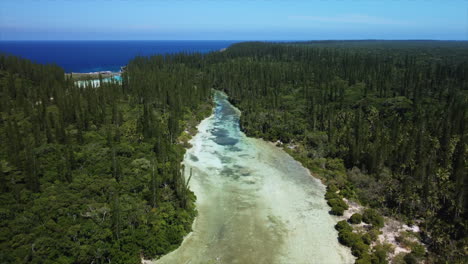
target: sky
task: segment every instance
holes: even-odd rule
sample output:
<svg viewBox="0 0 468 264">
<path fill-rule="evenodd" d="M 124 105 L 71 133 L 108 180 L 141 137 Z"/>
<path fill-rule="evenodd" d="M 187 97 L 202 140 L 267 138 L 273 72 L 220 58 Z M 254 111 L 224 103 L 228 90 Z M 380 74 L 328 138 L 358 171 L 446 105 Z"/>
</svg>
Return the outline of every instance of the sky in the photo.
<svg viewBox="0 0 468 264">
<path fill-rule="evenodd" d="M 332 39 L 421 39 L 468 40 L 468 0 L 339 0 L 187 0 L 4 0 L 0 0 L 0 40 L 309 40 Z"/>
</svg>

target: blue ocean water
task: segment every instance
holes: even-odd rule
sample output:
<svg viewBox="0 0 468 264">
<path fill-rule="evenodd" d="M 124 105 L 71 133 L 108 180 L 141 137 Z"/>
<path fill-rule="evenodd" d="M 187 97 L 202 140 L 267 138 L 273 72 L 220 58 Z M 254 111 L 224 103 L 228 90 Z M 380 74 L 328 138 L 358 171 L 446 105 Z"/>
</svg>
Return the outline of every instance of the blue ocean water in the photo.
<svg viewBox="0 0 468 264">
<path fill-rule="evenodd" d="M 0 53 L 10 54 L 29 59 L 35 62 L 45 64 L 56 64 L 64 68 L 66 72 L 85 72 L 108 71 L 119 71 L 121 66 L 126 65 L 130 59 L 139 55 L 146 56 L 156 54 L 161 54 L 183 52 L 199 52 L 204 53 L 219 50 L 239 41 L 0 41 Z"/>
</svg>

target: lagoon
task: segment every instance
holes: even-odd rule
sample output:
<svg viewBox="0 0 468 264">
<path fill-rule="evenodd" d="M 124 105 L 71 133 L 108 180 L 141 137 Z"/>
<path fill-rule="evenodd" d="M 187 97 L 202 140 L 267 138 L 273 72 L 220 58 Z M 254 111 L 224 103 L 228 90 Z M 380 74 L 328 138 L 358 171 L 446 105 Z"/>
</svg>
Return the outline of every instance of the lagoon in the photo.
<svg viewBox="0 0 468 264">
<path fill-rule="evenodd" d="M 334 263 L 354 263 L 355 258 L 351 254 L 349 249 L 339 244 L 334 226 L 337 222 L 337 218 L 328 214 L 329 208 L 324 198 L 325 186 L 315 178 L 298 162 L 281 149 L 260 139 L 248 138 L 239 128 L 240 111 L 229 103 L 226 95 L 216 91 L 215 98 L 216 105 L 213 115 L 201 122 L 198 128 L 199 132 L 191 141 L 193 147 L 187 151 L 184 161 L 187 172 L 193 170 L 190 187 L 197 197 L 196 203 L 198 215 L 193 225 L 193 232 L 186 237 L 179 248 L 158 260 L 154 263 L 238 263 L 242 264 L 255 263 Z"/>
</svg>

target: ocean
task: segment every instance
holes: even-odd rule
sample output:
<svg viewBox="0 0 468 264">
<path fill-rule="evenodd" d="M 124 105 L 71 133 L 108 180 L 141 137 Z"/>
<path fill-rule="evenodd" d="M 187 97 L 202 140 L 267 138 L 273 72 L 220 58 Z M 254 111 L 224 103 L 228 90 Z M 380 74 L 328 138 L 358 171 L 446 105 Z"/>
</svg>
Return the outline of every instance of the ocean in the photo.
<svg viewBox="0 0 468 264">
<path fill-rule="evenodd" d="M 0 53 L 14 55 L 29 59 L 37 63 L 48 64 L 55 64 L 61 66 L 67 72 L 79 72 L 81 73 L 103 71 L 119 71 L 121 66 L 125 65 L 133 58 L 138 55 L 145 56 L 156 54 L 162 54 L 184 52 L 196 52 L 205 53 L 218 50 L 229 47 L 230 45 L 240 41 L 0 41 Z"/>
</svg>

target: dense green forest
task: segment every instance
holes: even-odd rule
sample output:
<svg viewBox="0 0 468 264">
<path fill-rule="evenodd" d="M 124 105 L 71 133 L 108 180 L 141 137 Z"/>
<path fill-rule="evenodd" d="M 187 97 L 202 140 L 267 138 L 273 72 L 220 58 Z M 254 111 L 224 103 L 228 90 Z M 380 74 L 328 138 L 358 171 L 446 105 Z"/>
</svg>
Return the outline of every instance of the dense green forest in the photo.
<svg viewBox="0 0 468 264">
<path fill-rule="evenodd" d="M 211 113 L 211 89 L 203 84 L 203 76 L 181 64 L 175 56 L 157 57 L 162 63 L 149 64 L 145 59 L 133 60 L 126 73 L 134 78 L 122 84 L 104 82 L 98 87 L 77 87 L 70 78 L 65 78 L 63 70 L 58 67 L 38 65 L 12 56 L 0 56 L 0 63 L 0 232 L 0 263 L 140 263 L 141 257 L 154 258 L 175 249 L 190 230 L 195 214 L 193 193 L 188 190 L 181 163 L 189 134 L 203 117 Z"/>
<path fill-rule="evenodd" d="M 338 187 L 344 197 L 356 199 L 366 205 L 379 209 L 383 214 L 404 219 L 408 222 L 418 221 L 423 229 L 422 240 L 429 246 L 430 254 L 424 257 L 431 262 L 451 263 L 464 262 L 467 256 L 468 218 L 466 132 L 468 99 L 468 60 L 452 60 L 454 53 L 463 59 L 468 57 L 468 46 L 466 42 L 443 43 L 439 42 L 399 42 L 395 45 L 370 42 L 334 42 L 328 47 L 326 42 L 297 44 L 242 43 L 234 45 L 220 55 L 213 55 L 207 68 L 215 88 L 226 91 L 232 100 L 242 111 L 241 126 L 248 135 L 289 144 L 294 149 L 289 152 L 328 183 Z M 365 254 L 354 254 L 365 261 Z"/>
<path fill-rule="evenodd" d="M 326 197 L 334 214 L 340 214 L 345 209 L 341 197 L 352 199 L 372 208 L 350 218 L 349 223 L 365 222 L 375 227 L 362 237 L 352 233 L 347 222 L 337 224 L 340 242 L 351 247 L 358 263 L 385 263 L 385 249 L 368 250 L 382 223 L 381 214 L 416 223 L 422 228 L 421 238 L 430 251 L 419 250 L 405 259 L 407 263 L 424 259 L 429 263 L 464 263 L 468 254 L 468 216 L 467 137 L 466 132 L 468 100 L 468 44 L 464 42 L 395 42 L 367 41 L 340 42 L 333 41 L 294 43 L 238 43 L 222 52 L 145 57 L 137 57 L 129 63 L 121 84 L 103 82 L 100 87 L 76 88 L 58 67 L 37 65 L 14 57 L 0 56 L 1 115 L 0 120 L 0 190 L 0 263 L 139 263 L 140 256 L 154 257 L 176 248 L 190 228 L 195 212 L 193 205 L 194 195 L 188 190 L 181 163 L 188 136 L 197 122 L 210 113 L 211 88 L 223 90 L 242 112 L 241 127 L 248 135 L 284 143 L 288 151 L 329 185 Z"/>
</svg>

